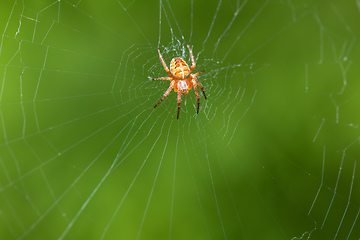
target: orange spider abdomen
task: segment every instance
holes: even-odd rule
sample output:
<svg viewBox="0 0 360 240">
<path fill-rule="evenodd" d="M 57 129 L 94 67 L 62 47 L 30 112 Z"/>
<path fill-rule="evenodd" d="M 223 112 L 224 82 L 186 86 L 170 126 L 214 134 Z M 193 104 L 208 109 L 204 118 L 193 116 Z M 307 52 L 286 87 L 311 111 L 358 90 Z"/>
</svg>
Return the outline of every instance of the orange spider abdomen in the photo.
<svg viewBox="0 0 360 240">
<path fill-rule="evenodd" d="M 190 71 L 188 64 L 181 58 L 177 57 L 178 58 L 173 58 L 170 63 L 170 68 L 171 74 L 175 77 L 180 79 L 184 79 L 189 75 Z"/>
</svg>

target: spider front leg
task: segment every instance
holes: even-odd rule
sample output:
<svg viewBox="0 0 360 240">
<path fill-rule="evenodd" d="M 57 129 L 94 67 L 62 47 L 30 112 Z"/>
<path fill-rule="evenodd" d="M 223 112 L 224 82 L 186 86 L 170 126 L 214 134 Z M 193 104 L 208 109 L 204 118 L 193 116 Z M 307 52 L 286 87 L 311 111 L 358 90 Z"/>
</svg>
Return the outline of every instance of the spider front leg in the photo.
<svg viewBox="0 0 360 240">
<path fill-rule="evenodd" d="M 192 51 L 189 46 L 188 44 L 187 47 L 190 53 L 192 64 L 191 68 L 190 69 L 190 74 L 192 72 L 195 67 L 195 62 L 194 57 Z"/>
<path fill-rule="evenodd" d="M 161 61 L 165 70 L 168 74 L 171 78 L 172 76 L 163 58 L 160 52 L 160 50 L 158 47 L 158 53 Z"/>
<path fill-rule="evenodd" d="M 163 96 L 160 100 L 154 107 L 155 109 L 156 107 L 156 106 L 160 104 L 167 96 L 174 87 L 175 83 L 175 81 L 171 82 L 170 86 Z"/>
</svg>

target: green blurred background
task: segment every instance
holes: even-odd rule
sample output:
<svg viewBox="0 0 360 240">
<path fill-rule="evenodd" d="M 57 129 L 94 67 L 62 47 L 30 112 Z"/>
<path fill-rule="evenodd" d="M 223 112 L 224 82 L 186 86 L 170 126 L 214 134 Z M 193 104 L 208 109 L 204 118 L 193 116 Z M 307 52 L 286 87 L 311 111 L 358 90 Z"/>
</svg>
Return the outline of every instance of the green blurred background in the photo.
<svg viewBox="0 0 360 240">
<path fill-rule="evenodd" d="M 360 19 L 357 1 L 129 1 L 26 1 L 2 0 L 0 4 L 0 193 L 0 239 L 359 239 L 360 180 L 357 162 L 360 156 L 359 143 L 359 26 Z M 181 101 L 180 119 L 176 119 L 176 95 L 173 91 L 156 109 L 152 108 L 169 86 L 169 81 L 148 81 L 152 78 L 167 76 L 156 52 L 159 47 L 167 64 L 174 57 L 182 56 L 189 64 L 189 55 L 185 44 L 190 44 L 196 59 L 195 71 L 206 70 L 198 77 L 209 99 L 200 98 L 200 112 L 196 116 L 196 99 L 192 89 Z"/>
</svg>

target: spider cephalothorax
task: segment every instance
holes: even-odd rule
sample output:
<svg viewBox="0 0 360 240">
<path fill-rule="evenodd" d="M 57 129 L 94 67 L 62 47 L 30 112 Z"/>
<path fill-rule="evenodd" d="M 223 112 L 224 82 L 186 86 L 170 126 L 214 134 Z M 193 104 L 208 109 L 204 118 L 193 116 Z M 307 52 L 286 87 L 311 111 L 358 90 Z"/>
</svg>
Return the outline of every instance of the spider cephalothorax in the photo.
<svg viewBox="0 0 360 240">
<path fill-rule="evenodd" d="M 197 81 L 196 76 L 203 72 L 203 70 L 194 74 L 191 74 L 195 67 L 195 63 L 194 56 L 188 44 L 187 47 L 190 53 L 192 64 L 190 69 L 188 65 L 182 58 L 178 57 L 172 59 L 170 63 L 170 71 L 168 68 L 163 59 L 159 49 L 158 50 L 159 56 L 162 63 L 166 72 L 168 73 L 169 77 L 155 78 L 151 80 L 171 80 L 170 86 L 158 103 L 154 107 L 154 108 L 169 94 L 172 89 L 179 94 L 177 98 L 178 104 L 177 119 L 179 118 L 179 114 L 181 98 L 181 95 L 186 96 L 193 86 L 194 88 L 198 103 L 197 108 L 197 115 L 199 111 L 199 96 L 197 86 L 199 86 L 202 91 L 204 95 L 205 99 L 207 99 L 203 88 L 201 84 Z"/>
</svg>

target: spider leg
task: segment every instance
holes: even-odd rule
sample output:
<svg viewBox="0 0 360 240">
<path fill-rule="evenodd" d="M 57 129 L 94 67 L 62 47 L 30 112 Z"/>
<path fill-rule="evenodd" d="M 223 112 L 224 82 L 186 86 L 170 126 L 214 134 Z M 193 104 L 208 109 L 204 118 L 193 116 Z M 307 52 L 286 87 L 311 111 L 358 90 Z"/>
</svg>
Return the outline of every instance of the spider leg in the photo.
<svg viewBox="0 0 360 240">
<path fill-rule="evenodd" d="M 178 102 L 178 108 L 177 115 L 177 119 L 179 119 L 180 104 L 181 100 L 181 92 L 179 88 L 178 90 L 178 100 L 177 98 Z"/>
<path fill-rule="evenodd" d="M 196 80 L 196 81 L 198 85 L 202 91 L 205 98 L 206 100 L 207 98 L 205 94 L 205 92 L 202 85 Z M 195 85 L 194 86 L 195 88 Z"/>
<path fill-rule="evenodd" d="M 156 80 L 171 80 L 169 81 L 174 80 L 172 78 L 168 77 L 162 77 L 158 78 L 154 78 L 152 79 L 153 81 Z"/>
<path fill-rule="evenodd" d="M 200 74 L 204 72 L 206 70 L 201 70 L 203 71 L 200 71 L 192 75 L 195 77 Z"/>
<path fill-rule="evenodd" d="M 194 78 L 192 81 L 193 87 L 194 85 L 194 90 L 195 92 L 198 104 L 197 107 L 197 115 L 199 112 L 199 107 L 200 101 L 199 94 L 197 88 L 197 82 Z"/>
<path fill-rule="evenodd" d="M 191 68 L 190 69 L 190 74 L 192 72 L 195 67 L 195 62 L 194 57 L 192 51 L 189 46 L 188 44 L 187 47 L 190 53 L 192 64 Z"/>
<path fill-rule="evenodd" d="M 160 50 L 158 47 L 158 53 L 161 61 L 165 70 L 168 74 L 171 78 L 172 76 L 163 58 L 160 52 Z"/>
<path fill-rule="evenodd" d="M 194 74 L 191 74 L 192 78 L 196 81 L 197 85 L 199 86 L 202 91 L 205 98 L 206 100 L 207 98 L 202 85 L 197 81 L 196 76 L 200 74 L 206 70 L 203 70 Z M 195 83 L 194 86 L 196 85 Z"/>
<path fill-rule="evenodd" d="M 175 81 L 173 82 L 171 82 L 170 86 L 163 96 L 160 100 L 154 107 L 155 109 L 156 107 L 156 106 L 160 104 L 167 96 L 174 87 Z"/>
</svg>

